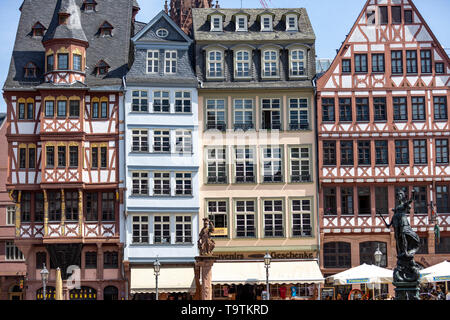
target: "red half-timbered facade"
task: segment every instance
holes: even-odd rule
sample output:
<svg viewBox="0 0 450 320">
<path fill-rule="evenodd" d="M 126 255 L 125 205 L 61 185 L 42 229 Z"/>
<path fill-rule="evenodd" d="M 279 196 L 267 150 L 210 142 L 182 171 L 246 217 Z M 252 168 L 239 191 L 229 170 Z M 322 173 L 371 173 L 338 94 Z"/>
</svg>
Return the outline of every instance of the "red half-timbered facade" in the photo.
<svg viewBox="0 0 450 320">
<path fill-rule="evenodd" d="M 120 242 L 119 220 L 123 202 L 123 183 L 120 179 L 119 156 L 119 145 L 123 139 L 123 119 L 119 113 L 123 100 L 122 78 L 129 58 L 128 52 L 133 16 L 136 10 L 134 0 L 106 1 L 97 2 L 94 11 L 87 10 L 83 0 L 46 1 L 45 5 L 25 0 L 21 8 L 22 13 L 9 75 L 4 87 L 4 98 L 7 103 L 8 173 L 7 188 L 16 208 L 15 223 L 15 243 L 25 257 L 27 266 L 26 300 L 43 299 L 40 273 L 44 263 L 50 272 L 48 299 L 54 299 L 56 268 L 61 268 L 64 282 L 64 299 L 120 299 L 126 297 L 125 280 L 121 271 L 123 246 Z M 26 32 L 37 14 L 45 32 L 30 39 Z M 97 33 L 99 25 L 106 20 L 115 22 L 115 32 L 107 35 Z M 107 60 L 110 68 L 101 73 L 96 70 L 98 62 Z M 31 51 L 20 54 L 15 53 L 25 48 Z M 109 9 L 114 1 L 114 10 Z"/>
<path fill-rule="evenodd" d="M 412 189 L 416 191 L 416 202 L 410 216 L 410 223 L 421 239 L 422 247 L 416 260 L 425 267 L 441 261 L 448 257 L 450 241 L 450 208 L 449 119 L 448 115 L 450 60 L 411 0 L 368 0 L 328 71 L 317 80 L 318 136 L 320 191 L 320 209 L 322 266 L 324 275 L 328 275 L 364 263 L 373 263 L 373 255 L 378 246 L 384 255 L 381 265 L 392 268 L 396 263 L 395 241 L 392 230 L 386 229 L 380 215 L 388 222 L 394 213 L 396 191 L 403 189 L 410 196 Z M 435 223 L 440 227 L 440 242 L 435 239 Z"/>
</svg>

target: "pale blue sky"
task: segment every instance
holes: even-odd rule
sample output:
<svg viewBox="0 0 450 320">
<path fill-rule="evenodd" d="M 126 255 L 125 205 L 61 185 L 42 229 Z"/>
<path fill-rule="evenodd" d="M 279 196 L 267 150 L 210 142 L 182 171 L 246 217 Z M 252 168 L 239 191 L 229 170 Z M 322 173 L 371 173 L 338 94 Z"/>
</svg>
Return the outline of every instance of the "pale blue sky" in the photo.
<svg viewBox="0 0 450 320">
<path fill-rule="evenodd" d="M 266 0 L 270 7 L 277 8 L 283 8 L 302 7 L 306 8 L 314 29 L 317 38 L 316 43 L 317 57 L 322 58 L 334 58 L 336 51 L 344 40 L 367 0 Z M 0 0 L 0 48 L 0 83 L 2 88 L 7 75 L 20 13 L 19 8 L 23 0 Z M 450 23 L 448 17 L 450 10 L 450 0 L 414 0 L 414 3 L 444 48 L 450 48 Z M 141 10 L 137 17 L 137 21 L 148 22 L 164 7 L 164 0 L 138 0 Z M 219 3 L 222 8 L 241 8 L 241 0 L 220 0 Z M 245 8 L 262 8 L 259 0 L 242 0 Z M 5 102 L 0 98 L 0 112 L 5 112 Z"/>
</svg>

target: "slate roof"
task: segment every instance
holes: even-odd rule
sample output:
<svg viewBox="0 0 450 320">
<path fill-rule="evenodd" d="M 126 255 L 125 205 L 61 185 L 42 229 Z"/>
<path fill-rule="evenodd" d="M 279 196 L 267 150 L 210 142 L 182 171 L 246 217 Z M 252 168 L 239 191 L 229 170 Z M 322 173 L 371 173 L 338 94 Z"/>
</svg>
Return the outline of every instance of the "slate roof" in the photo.
<svg viewBox="0 0 450 320">
<path fill-rule="evenodd" d="M 107 0 L 97 1 L 96 12 L 86 13 L 80 9 L 83 4 L 83 0 L 24 0 L 21 9 L 21 14 L 17 31 L 9 72 L 3 88 L 5 90 L 24 90 L 31 89 L 44 82 L 43 74 L 45 70 L 45 51 L 41 40 L 53 37 L 64 37 L 69 36 L 78 38 L 82 37 L 81 32 L 83 32 L 89 44 L 87 51 L 87 61 L 86 80 L 85 84 L 89 87 L 96 87 L 121 88 L 122 80 L 128 69 L 130 41 L 131 35 L 132 11 L 134 0 Z M 57 27 L 58 13 L 62 5 L 65 10 L 73 9 L 73 3 L 78 7 L 81 29 L 74 28 L 72 24 L 66 29 Z M 105 21 L 109 21 L 114 27 L 113 37 L 99 37 L 99 27 Z M 95 67 L 100 60 L 105 60 L 111 67 L 108 74 L 103 76 L 94 75 Z M 37 79 L 29 79 L 24 77 L 24 66 L 31 61 L 37 66 Z M 32 26 L 38 21 L 43 24 L 47 29 L 43 37 L 32 37 Z"/>
<path fill-rule="evenodd" d="M 251 42 L 264 41 L 291 41 L 296 40 L 301 41 L 310 40 L 312 41 L 316 39 L 315 34 L 307 13 L 306 9 L 302 8 L 290 9 L 232 9 L 212 8 L 208 9 L 202 8 L 192 8 L 193 18 L 193 36 L 196 41 L 247 41 Z M 207 17 L 214 12 L 219 12 L 225 15 L 223 26 L 223 32 L 210 32 L 210 22 Z M 233 16 L 239 13 L 246 13 L 249 15 L 248 26 L 248 32 L 236 32 Z M 273 22 L 273 32 L 261 32 L 260 29 L 259 15 L 264 13 L 271 13 L 274 15 Z M 284 15 L 289 13 L 297 13 L 299 16 L 298 26 L 299 24 L 299 32 L 292 32 L 286 31 L 286 28 Z"/>
</svg>

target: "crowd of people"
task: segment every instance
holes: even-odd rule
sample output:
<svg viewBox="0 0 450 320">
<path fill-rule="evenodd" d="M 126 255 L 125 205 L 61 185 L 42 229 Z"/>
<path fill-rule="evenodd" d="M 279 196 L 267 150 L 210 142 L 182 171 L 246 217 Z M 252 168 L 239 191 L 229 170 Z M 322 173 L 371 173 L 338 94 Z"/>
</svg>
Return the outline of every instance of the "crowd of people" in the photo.
<svg viewBox="0 0 450 320">
<path fill-rule="evenodd" d="M 445 288 L 444 286 L 440 284 L 436 284 L 436 287 L 432 284 L 427 284 L 429 285 L 422 286 L 420 292 L 420 299 L 423 300 L 450 300 L 450 292 L 449 290 L 446 294 L 445 292 Z"/>
</svg>

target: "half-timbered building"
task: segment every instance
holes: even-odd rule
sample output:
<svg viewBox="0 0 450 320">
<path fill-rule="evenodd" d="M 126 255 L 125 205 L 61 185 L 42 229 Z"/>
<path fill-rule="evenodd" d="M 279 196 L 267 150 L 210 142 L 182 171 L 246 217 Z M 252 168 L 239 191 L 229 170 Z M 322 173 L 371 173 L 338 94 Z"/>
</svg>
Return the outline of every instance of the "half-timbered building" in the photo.
<svg viewBox="0 0 450 320">
<path fill-rule="evenodd" d="M 385 228 L 383 217 L 388 223 L 393 214 L 391 209 L 395 207 L 397 191 L 402 190 L 409 196 L 415 191 L 415 203 L 410 215 L 410 223 L 420 237 L 422 245 L 416 259 L 424 267 L 443 261 L 450 251 L 450 208 L 449 119 L 448 114 L 450 62 L 448 56 L 411 0 L 368 0 L 342 45 L 328 71 L 317 80 L 317 103 L 320 198 L 321 247 L 323 272 L 326 276 L 363 263 L 374 263 L 374 253 L 378 247 L 383 254 L 381 266 L 392 268 L 396 263 L 394 232 Z M 440 226 L 440 239 L 435 237 L 435 224 Z"/>
<path fill-rule="evenodd" d="M 37 1 L 25 0 L 20 8 L 21 14 L 8 76 L 4 88 L 4 97 L 7 103 L 8 175 L 7 187 L 15 204 L 15 243 L 25 256 L 27 266 L 26 299 L 43 299 L 40 273 L 44 265 L 50 272 L 47 294 L 48 299 L 54 299 L 55 276 L 56 268 L 61 268 L 64 282 L 64 299 L 118 299 L 125 296 L 125 283 L 121 265 L 123 250 L 119 235 L 119 213 L 122 207 L 124 181 L 119 166 L 119 144 L 123 142 L 123 119 L 119 112 L 123 103 L 123 77 L 128 69 L 130 36 L 134 17 L 139 9 L 134 0 L 47 0 Z"/>
</svg>

